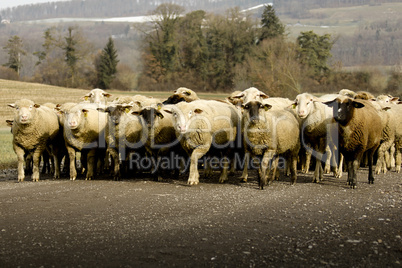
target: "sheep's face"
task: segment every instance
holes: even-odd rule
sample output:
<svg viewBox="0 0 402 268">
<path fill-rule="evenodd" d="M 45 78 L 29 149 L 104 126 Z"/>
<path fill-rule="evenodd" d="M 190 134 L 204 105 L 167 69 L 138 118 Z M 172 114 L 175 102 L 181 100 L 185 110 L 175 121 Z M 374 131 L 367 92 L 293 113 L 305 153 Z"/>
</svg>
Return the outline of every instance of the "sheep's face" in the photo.
<svg viewBox="0 0 402 268">
<path fill-rule="evenodd" d="M 189 89 L 185 88 L 177 88 L 179 89 L 175 90 L 174 94 L 171 96 L 165 101 L 164 100 L 164 104 L 176 104 L 180 102 L 190 102 L 199 99 L 196 93 L 193 91 Z"/>
<path fill-rule="evenodd" d="M 83 109 L 78 109 L 75 111 L 71 111 L 65 114 L 65 116 L 67 124 L 63 124 L 72 130 L 77 129 L 78 129 L 81 123 L 87 115 L 88 111 L 89 110 Z"/>
<path fill-rule="evenodd" d="M 140 111 L 139 115 L 142 116 L 143 119 L 147 127 L 150 128 L 155 127 L 155 123 L 159 120 L 157 119 L 163 119 L 164 117 L 162 113 L 161 113 L 159 109 L 156 109 L 152 107 L 148 107 Z"/>
<path fill-rule="evenodd" d="M 294 104 L 293 104 L 296 110 L 296 114 L 297 114 L 299 118 L 304 119 L 309 115 L 313 108 L 314 102 L 314 97 L 308 94 L 301 94 L 296 97 Z"/>
<path fill-rule="evenodd" d="M 204 110 L 193 107 L 191 108 L 193 109 L 183 109 L 183 110 L 175 108 L 170 111 L 172 114 L 174 127 L 176 131 L 177 132 L 181 134 L 191 132 L 191 130 L 195 130 L 199 127 L 197 125 L 200 121 L 205 122 L 207 122 L 207 126 L 210 123 L 207 118 L 206 118 L 202 116 Z"/>
<path fill-rule="evenodd" d="M 36 109 L 40 107 L 40 106 L 29 100 L 22 100 L 20 101 L 19 101 L 14 104 L 9 104 L 9 106 L 15 109 L 15 120 L 17 123 L 22 125 L 31 123 L 32 121 L 35 117 L 36 113 Z"/>
<path fill-rule="evenodd" d="M 268 104 L 265 104 L 261 102 L 257 101 L 251 101 L 242 105 L 244 112 L 248 114 L 250 121 L 257 121 L 261 120 L 262 116 L 265 111 L 267 111 L 272 108 L 272 106 Z"/>
<path fill-rule="evenodd" d="M 257 89 L 258 88 L 251 87 L 238 94 L 230 97 L 233 100 L 231 101 L 233 104 L 233 101 L 237 100 L 241 102 L 242 103 L 248 103 L 254 101 L 262 102 L 263 99 L 266 99 L 270 97 L 263 92 Z"/>
<path fill-rule="evenodd" d="M 102 104 L 106 103 L 106 98 L 108 98 L 112 95 L 108 93 L 107 94 L 104 90 L 98 89 L 94 89 L 91 91 L 86 95 L 82 98 L 86 101 L 88 101 L 91 103 Z"/>
<path fill-rule="evenodd" d="M 349 98 L 344 99 L 342 100 L 338 98 L 332 101 L 324 103 L 333 109 L 333 115 L 335 120 L 342 125 L 345 125 L 353 118 L 354 110 L 357 109 L 364 107 L 364 104 L 358 101 L 353 100 Z"/>
<path fill-rule="evenodd" d="M 122 115 L 127 114 L 130 112 L 131 112 L 132 105 L 117 105 L 113 106 L 108 106 L 105 111 L 107 113 L 108 113 L 110 121 L 111 122 L 116 125 L 120 123 L 120 118 L 121 120 Z M 97 109 L 101 111 L 103 109 Z"/>
</svg>

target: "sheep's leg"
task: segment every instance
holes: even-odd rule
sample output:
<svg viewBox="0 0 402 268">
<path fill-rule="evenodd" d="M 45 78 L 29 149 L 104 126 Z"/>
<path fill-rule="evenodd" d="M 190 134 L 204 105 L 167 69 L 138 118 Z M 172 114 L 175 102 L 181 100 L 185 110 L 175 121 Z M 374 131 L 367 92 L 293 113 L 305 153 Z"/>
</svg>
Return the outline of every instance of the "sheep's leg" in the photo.
<svg viewBox="0 0 402 268">
<path fill-rule="evenodd" d="M 271 170 L 270 173 L 272 172 L 270 179 L 268 183 L 268 185 L 271 185 L 272 181 L 276 178 L 278 163 L 279 163 L 279 157 L 277 156 L 278 157 L 274 157 L 276 158 L 272 160 L 272 159 L 271 157 L 272 163 L 270 170 Z"/>
<path fill-rule="evenodd" d="M 16 145 L 14 145 L 14 150 L 17 156 L 18 162 L 18 181 L 24 181 L 25 175 L 24 165 L 25 161 L 24 155 L 25 155 L 24 149 Z"/>
<path fill-rule="evenodd" d="M 267 171 L 269 167 L 270 162 L 272 158 L 273 152 L 267 150 L 267 151 L 264 152 L 261 163 L 259 171 L 259 187 L 262 191 L 267 182 L 267 175 L 268 177 Z"/>
<path fill-rule="evenodd" d="M 312 152 L 311 148 L 310 148 L 306 149 L 306 150 L 304 167 L 302 167 L 302 173 L 307 174 L 309 171 L 312 154 Z"/>
<path fill-rule="evenodd" d="M 351 180 L 351 185 L 350 183 L 351 188 L 355 189 L 357 185 L 357 170 L 359 169 L 360 165 L 360 160 L 359 162 L 356 158 L 355 160 L 351 161 L 351 169 L 352 173 Z"/>
<path fill-rule="evenodd" d="M 96 156 L 95 158 L 96 153 L 96 149 L 92 149 L 88 152 L 87 157 L 87 169 L 86 180 L 92 180 L 94 177 L 95 166 L 95 162 Z"/>
<path fill-rule="evenodd" d="M 244 158 L 244 164 L 243 171 L 241 177 L 241 182 L 247 182 L 248 176 L 248 166 L 250 158 L 250 153 L 248 152 L 246 152 Z"/>
<path fill-rule="evenodd" d="M 77 172 L 75 164 L 76 158 L 76 152 L 74 148 L 69 146 L 67 146 L 68 156 L 69 154 L 70 168 L 70 180 L 75 180 L 77 177 Z"/>
<path fill-rule="evenodd" d="M 353 161 L 347 160 L 346 161 L 346 166 L 348 174 L 347 183 L 349 185 L 353 184 L 352 183 L 353 171 Z"/>
<path fill-rule="evenodd" d="M 44 148 L 40 146 L 38 146 L 35 150 L 33 154 L 33 169 L 32 180 L 38 182 L 39 180 L 40 175 L 40 171 L 39 167 L 41 156 L 44 150 Z"/>
<path fill-rule="evenodd" d="M 389 169 L 390 169 L 394 167 L 395 167 L 395 144 L 392 145 L 394 146 L 391 146 L 389 154 L 390 154 L 390 155 L 389 166 L 390 164 Z"/>
<path fill-rule="evenodd" d="M 322 180 L 323 176 L 323 170 L 321 162 L 319 159 L 316 159 L 316 165 L 314 174 L 313 178 L 313 182 L 316 183 Z"/>
<path fill-rule="evenodd" d="M 223 168 L 219 179 L 219 183 L 223 183 L 228 180 L 228 174 L 230 163 L 230 159 L 226 157 L 224 158 L 223 159 Z"/>
<path fill-rule="evenodd" d="M 293 186 L 296 182 L 297 178 L 297 156 L 292 156 L 289 162 L 290 172 L 291 183 Z"/>
<path fill-rule="evenodd" d="M 119 159 L 119 155 L 118 151 L 114 148 L 108 148 L 107 150 L 107 154 L 111 156 L 112 162 L 113 163 L 112 166 L 114 167 L 112 175 L 114 180 L 116 181 L 120 179 L 120 172 Z"/>
<path fill-rule="evenodd" d="M 211 158 L 206 158 L 204 164 L 204 178 L 208 178 L 212 177 L 213 173 L 211 161 Z"/>
<path fill-rule="evenodd" d="M 336 178 L 341 178 L 343 174 L 343 168 L 344 158 L 343 154 L 340 154 L 339 164 L 336 172 L 335 175 Z"/>
<path fill-rule="evenodd" d="M 200 182 L 199 181 L 198 160 L 204 155 L 208 152 L 210 146 L 207 147 L 209 148 L 197 148 L 192 151 L 190 158 L 190 172 L 188 180 L 188 184 L 191 185 L 196 185 Z"/>
<path fill-rule="evenodd" d="M 401 165 L 402 159 L 401 152 L 402 148 L 401 148 L 398 146 L 396 146 L 395 161 L 395 169 L 397 173 L 400 173 L 401 171 Z"/>
<path fill-rule="evenodd" d="M 374 150 L 372 153 L 371 151 L 368 157 L 369 172 L 368 177 L 368 183 L 370 184 L 374 184 L 373 166 L 373 160 Z"/>
<path fill-rule="evenodd" d="M 327 154 L 325 154 L 327 157 L 325 163 L 324 173 L 327 174 L 329 174 L 331 171 L 331 163 L 332 155 L 332 151 L 329 145 L 327 145 L 325 149 L 325 153 Z"/>
</svg>

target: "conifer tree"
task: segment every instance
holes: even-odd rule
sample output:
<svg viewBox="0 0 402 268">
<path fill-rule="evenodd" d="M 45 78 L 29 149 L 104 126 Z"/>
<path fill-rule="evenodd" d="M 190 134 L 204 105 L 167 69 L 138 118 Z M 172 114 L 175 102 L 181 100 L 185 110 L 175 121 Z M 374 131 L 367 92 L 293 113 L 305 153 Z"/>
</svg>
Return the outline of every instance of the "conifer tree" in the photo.
<svg viewBox="0 0 402 268">
<path fill-rule="evenodd" d="M 262 15 L 261 22 L 262 29 L 261 30 L 261 35 L 259 40 L 260 42 L 265 39 L 271 38 L 278 37 L 283 35 L 285 31 L 285 27 L 284 26 L 280 21 L 278 17 L 276 16 L 274 8 L 270 5 L 266 5 Z"/>
<path fill-rule="evenodd" d="M 19 36 L 13 35 L 8 41 L 8 43 L 2 48 L 8 51 L 9 59 L 7 63 L 3 65 L 16 71 L 19 77 L 21 68 L 22 68 L 21 55 L 26 55 L 26 51 L 23 48 L 23 44 L 22 40 Z"/>
<path fill-rule="evenodd" d="M 115 48 L 113 39 L 110 36 L 108 42 L 105 47 L 102 51 L 100 55 L 99 61 L 97 65 L 98 83 L 98 88 L 106 89 L 110 88 L 110 85 L 114 78 L 117 71 L 117 65 L 119 61 L 117 58 L 118 57 L 117 52 Z"/>
</svg>

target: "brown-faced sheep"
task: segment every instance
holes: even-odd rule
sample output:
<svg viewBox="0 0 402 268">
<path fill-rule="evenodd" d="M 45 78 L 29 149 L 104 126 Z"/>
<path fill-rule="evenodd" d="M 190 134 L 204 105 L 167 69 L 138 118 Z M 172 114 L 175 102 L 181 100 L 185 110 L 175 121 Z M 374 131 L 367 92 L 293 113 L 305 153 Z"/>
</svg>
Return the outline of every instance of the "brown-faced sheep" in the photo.
<svg viewBox="0 0 402 268">
<path fill-rule="evenodd" d="M 381 141 L 383 129 L 381 119 L 375 107 L 369 101 L 363 100 L 354 100 L 343 96 L 329 102 L 325 102 L 325 104 L 332 108 L 334 118 L 338 124 L 339 142 L 340 152 L 343 154 L 348 172 L 348 183 L 352 188 L 356 188 L 357 178 L 357 172 L 363 155 L 367 150 L 369 169 L 368 180 L 369 184 L 374 183 L 373 168 L 373 156 Z"/>
<path fill-rule="evenodd" d="M 60 171 L 57 156 L 57 146 L 60 140 L 58 140 L 59 124 L 57 116 L 55 112 L 47 107 L 36 104 L 32 100 L 23 99 L 8 105 L 15 109 L 14 120 L 12 127 L 13 139 L 13 147 L 18 159 L 18 181 L 23 181 L 25 177 L 24 169 L 25 155 L 30 152 L 33 152 L 33 170 L 32 177 L 33 181 L 39 181 L 39 167 L 40 157 L 48 145 L 50 149 L 55 163 L 55 178 L 60 178 Z"/>
</svg>

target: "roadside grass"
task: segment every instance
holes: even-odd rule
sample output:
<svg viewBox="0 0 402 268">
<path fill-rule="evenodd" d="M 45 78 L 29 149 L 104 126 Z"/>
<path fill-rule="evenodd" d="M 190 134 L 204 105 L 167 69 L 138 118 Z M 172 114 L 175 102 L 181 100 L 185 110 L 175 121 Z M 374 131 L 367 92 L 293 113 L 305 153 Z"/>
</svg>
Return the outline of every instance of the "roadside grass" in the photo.
<svg viewBox="0 0 402 268">
<path fill-rule="evenodd" d="M 10 132 L 10 128 L 1 128 L 0 131 L 0 170 L 6 169 L 9 168 L 16 168 L 17 166 L 17 159 L 16 155 L 13 150 L 12 145 L 12 135 Z"/>
<path fill-rule="evenodd" d="M 12 147 L 12 134 L 10 133 L 10 129 L 6 124 L 6 120 L 13 119 L 14 110 L 7 105 L 18 100 L 23 98 L 30 99 L 39 104 L 50 102 L 56 104 L 70 102 L 80 102 L 82 97 L 90 90 L 86 89 L 76 89 L 53 86 L 48 85 L 7 80 L 0 79 L 0 93 L 2 97 L 0 101 L 0 169 L 12 168 L 17 166 L 17 159 Z M 108 92 L 112 94 L 112 99 L 119 96 L 126 95 L 137 95 L 137 94 L 159 98 L 163 100 L 170 96 L 173 92 L 152 92 L 126 91 L 108 90 Z M 212 93 L 197 93 L 200 98 L 207 99 L 223 99 L 230 94 L 227 93 L 218 94 Z"/>
</svg>

